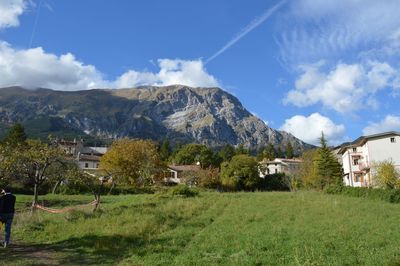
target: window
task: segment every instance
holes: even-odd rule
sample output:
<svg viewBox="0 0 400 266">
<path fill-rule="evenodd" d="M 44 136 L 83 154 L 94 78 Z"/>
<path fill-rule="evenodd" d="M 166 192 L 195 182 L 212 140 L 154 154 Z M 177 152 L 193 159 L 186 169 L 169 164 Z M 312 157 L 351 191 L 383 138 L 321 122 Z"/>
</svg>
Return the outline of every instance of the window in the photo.
<svg viewBox="0 0 400 266">
<path fill-rule="evenodd" d="M 364 176 L 361 174 L 358 173 L 354 175 L 354 182 L 363 182 L 364 180 Z"/>
<path fill-rule="evenodd" d="M 275 169 L 275 173 L 278 173 L 278 169 Z"/>
<path fill-rule="evenodd" d="M 393 137 L 391 137 L 390 140 L 391 143 L 395 143 L 396 141 L 397 140 Z"/>
<path fill-rule="evenodd" d="M 362 158 L 359 156 L 352 156 L 352 165 L 359 165 L 359 160 Z"/>
<path fill-rule="evenodd" d="M 354 153 L 355 152 L 357 151 L 357 148 L 354 148 L 352 149 Z"/>
<path fill-rule="evenodd" d="M 87 163 L 85 163 L 85 168 L 89 168 L 89 164 Z"/>
</svg>

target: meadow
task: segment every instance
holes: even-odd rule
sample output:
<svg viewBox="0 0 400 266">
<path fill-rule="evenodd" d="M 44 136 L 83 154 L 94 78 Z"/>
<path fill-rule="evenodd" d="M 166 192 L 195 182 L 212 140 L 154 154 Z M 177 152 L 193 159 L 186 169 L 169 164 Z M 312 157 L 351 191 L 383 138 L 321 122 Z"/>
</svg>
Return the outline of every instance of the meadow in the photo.
<svg viewBox="0 0 400 266">
<path fill-rule="evenodd" d="M 288 193 L 284 192 L 222 193 L 202 191 L 198 196 L 186 198 L 165 193 L 150 195 L 124 195 L 104 197 L 100 212 L 92 213 L 90 209 L 69 212 L 64 214 L 53 214 L 38 212 L 32 217 L 28 211 L 29 196 L 18 196 L 18 212 L 14 225 L 14 246 L 9 249 L 0 249 L 0 265 L 60 265 L 232 265 L 400 265 L 400 205 L 381 201 L 304 191 Z M 49 195 L 40 197 L 46 205 L 57 207 L 86 203 L 92 200 L 92 196 L 67 196 Z"/>
</svg>

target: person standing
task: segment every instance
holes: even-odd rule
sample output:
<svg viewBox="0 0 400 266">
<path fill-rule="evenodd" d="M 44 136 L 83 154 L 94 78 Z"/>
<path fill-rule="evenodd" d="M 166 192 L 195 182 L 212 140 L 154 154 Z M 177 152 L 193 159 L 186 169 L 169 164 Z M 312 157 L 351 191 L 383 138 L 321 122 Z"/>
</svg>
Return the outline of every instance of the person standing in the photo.
<svg viewBox="0 0 400 266">
<path fill-rule="evenodd" d="M 10 244 L 11 232 L 11 228 L 14 216 L 15 211 L 15 207 L 16 197 L 12 194 L 10 189 L 8 188 L 4 188 L 1 193 L 3 194 L 0 198 L 0 220 L 4 221 L 5 225 L 5 239 L 4 244 L 3 244 L 5 248 Z"/>
</svg>

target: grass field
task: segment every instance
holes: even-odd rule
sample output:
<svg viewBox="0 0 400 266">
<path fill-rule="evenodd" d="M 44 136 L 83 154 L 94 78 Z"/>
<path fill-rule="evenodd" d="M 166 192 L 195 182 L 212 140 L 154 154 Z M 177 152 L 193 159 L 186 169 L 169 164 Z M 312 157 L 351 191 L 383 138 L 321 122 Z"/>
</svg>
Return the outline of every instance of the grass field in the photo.
<svg viewBox="0 0 400 266">
<path fill-rule="evenodd" d="M 6 261 L 9 265 L 34 265 L 51 264 L 80 265 L 84 264 L 107 265 L 291 265 L 400 265 L 400 205 L 349 197 L 330 195 L 314 192 L 280 193 L 223 193 L 203 192 L 197 197 L 189 198 L 167 195 L 133 195 L 104 197 L 101 213 L 93 214 L 89 211 L 76 211 L 65 214 L 55 214 L 39 213 L 33 217 L 25 213 L 19 213 L 16 218 L 14 230 L 15 247 L 6 250 L 0 249 L 0 265 Z M 91 196 L 48 196 L 40 198 L 48 203 L 57 206 L 85 203 L 92 200 Z M 18 209 L 23 210 L 30 197 L 18 196 Z"/>
</svg>

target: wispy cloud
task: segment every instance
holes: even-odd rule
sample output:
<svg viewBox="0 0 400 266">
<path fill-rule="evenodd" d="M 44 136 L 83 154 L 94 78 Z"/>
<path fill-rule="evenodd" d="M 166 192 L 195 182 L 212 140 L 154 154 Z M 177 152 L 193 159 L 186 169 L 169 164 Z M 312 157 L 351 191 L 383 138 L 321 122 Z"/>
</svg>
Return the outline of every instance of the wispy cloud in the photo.
<svg viewBox="0 0 400 266">
<path fill-rule="evenodd" d="M 206 64 L 213 60 L 217 57 L 223 53 L 236 43 L 245 36 L 264 22 L 270 17 L 280 8 L 287 2 L 287 0 L 283 0 L 277 4 L 267 10 L 260 16 L 256 18 L 252 21 L 224 46 L 214 54 L 205 61 L 205 65 Z"/>
<path fill-rule="evenodd" d="M 289 66 L 293 66 L 315 62 L 322 58 L 327 59 L 341 59 L 345 53 L 357 54 L 361 51 L 368 50 L 372 47 L 381 46 L 400 28 L 400 22 L 398 0 L 388 0 L 384 1 L 368 0 L 299 0 L 295 1 L 291 1 L 286 12 L 282 16 L 278 17 L 279 25 L 277 34 L 275 38 L 280 51 L 280 60 Z"/>
</svg>

